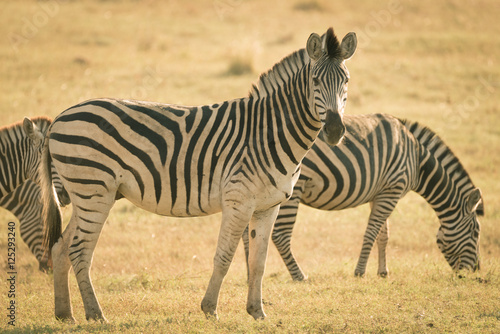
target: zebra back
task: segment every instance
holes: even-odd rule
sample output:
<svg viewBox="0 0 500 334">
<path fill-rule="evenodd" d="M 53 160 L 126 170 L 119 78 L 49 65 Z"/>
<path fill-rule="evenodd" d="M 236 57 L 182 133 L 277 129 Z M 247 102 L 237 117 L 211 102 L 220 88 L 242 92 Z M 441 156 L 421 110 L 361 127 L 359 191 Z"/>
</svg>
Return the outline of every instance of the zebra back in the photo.
<svg viewBox="0 0 500 334">
<path fill-rule="evenodd" d="M 465 191 L 475 187 L 468 173 L 458 158 L 447 144 L 431 129 L 423 125 L 418 122 L 405 119 L 400 119 L 401 123 L 409 130 L 422 146 L 423 149 L 421 153 L 421 173 L 427 159 L 426 155 L 432 155 L 439 159 L 446 172 L 446 175 L 455 180 L 463 180 L 467 186 L 461 191 Z M 427 192 L 422 188 L 425 187 L 425 183 L 428 179 L 425 175 L 421 174 L 419 180 L 417 192 L 424 192 L 425 197 L 431 194 Z M 482 200 L 476 210 L 477 215 L 482 216 L 484 215 L 484 205 Z"/>
</svg>

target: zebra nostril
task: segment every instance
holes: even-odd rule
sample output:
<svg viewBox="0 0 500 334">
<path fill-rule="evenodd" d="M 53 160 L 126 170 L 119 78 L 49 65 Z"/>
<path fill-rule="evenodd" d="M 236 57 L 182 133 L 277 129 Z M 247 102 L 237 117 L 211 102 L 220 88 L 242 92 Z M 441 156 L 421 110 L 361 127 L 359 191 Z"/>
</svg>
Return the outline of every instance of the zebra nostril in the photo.
<svg viewBox="0 0 500 334">
<path fill-rule="evenodd" d="M 342 119 L 341 115 L 337 112 L 333 112 L 332 110 L 327 110 L 324 128 L 326 142 L 331 145 L 337 145 L 343 137 L 345 133 L 345 126 Z"/>
</svg>

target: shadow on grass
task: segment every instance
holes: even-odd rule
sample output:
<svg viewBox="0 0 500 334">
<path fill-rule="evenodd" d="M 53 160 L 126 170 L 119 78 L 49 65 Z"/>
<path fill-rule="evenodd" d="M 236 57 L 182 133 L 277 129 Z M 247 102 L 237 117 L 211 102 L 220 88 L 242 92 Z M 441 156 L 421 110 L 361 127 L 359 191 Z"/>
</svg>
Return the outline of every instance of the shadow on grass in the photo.
<svg viewBox="0 0 500 334">
<path fill-rule="evenodd" d="M 62 332 L 69 333 L 110 333 L 121 332 L 134 329 L 139 329 L 139 328 L 148 332 L 148 328 L 152 331 L 156 331 L 175 322 L 175 319 L 166 317 L 167 318 L 159 320 L 158 319 L 152 320 L 133 320 L 116 323 L 105 323 L 91 322 L 84 324 L 77 324 L 61 323 L 53 325 L 29 325 L 21 327 L 16 327 L 9 329 L 8 333 L 58 333 Z"/>
</svg>

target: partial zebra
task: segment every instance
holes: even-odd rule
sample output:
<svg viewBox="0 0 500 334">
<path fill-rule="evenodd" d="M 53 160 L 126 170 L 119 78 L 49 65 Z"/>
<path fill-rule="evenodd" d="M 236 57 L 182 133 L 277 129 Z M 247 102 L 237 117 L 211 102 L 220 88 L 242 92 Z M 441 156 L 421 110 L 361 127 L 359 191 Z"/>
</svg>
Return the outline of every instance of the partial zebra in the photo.
<svg viewBox="0 0 500 334">
<path fill-rule="evenodd" d="M 340 44 L 330 27 L 324 45 L 319 35 L 311 34 L 305 48 L 291 54 L 262 75 L 247 97 L 204 106 L 192 107 L 123 100 L 103 99 L 86 101 L 68 109 L 56 118 L 48 132 L 42 159 L 42 185 L 46 215 L 45 220 L 53 230 L 49 234 L 54 268 L 55 314 L 57 318 L 73 320 L 68 281 L 69 270 L 72 265 L 76 275 L 88 319 L 105 320 L 95 294 L 89 274 L 94 249 L 104 223 L 117 197 L 125 197 L 139 207 L 161 215 L 183 217 L 202 216 L 222 211 L 222 222 L 214 262 L 214 270 L 201 305 L 206 315 L 216 317 L 219 291 L 245 227 L 250 224 L 249 264 L 250 270 L 247 310 L 255 319 L 264 318 L 261 290 L 269 237 L 281 203 L 289 198 L 300 173 L 299 164 L 323 127 L 327 143 L 336 144 L 342 137 L 345 130 L 342 120 L 347 94 L 348 72 L 344 61 L 352 56 L 356 48 L 355 33 L 348 33 Z M 61 237 L 61 219 L 51 191 L 49 167 L 52 160 L 73 205 L 73 216 Z"/>
<path fill-rule="evenodd" d="M 30 122 L 24 122 L 24 124 L 20 122 L 0 128 L 0 199 L 12 192 L 26 180 L 29 179 L 36 181 L 38 176 L 38 171 L 41 150 L 40 145 L 43 140 L 44 135 L 51 123 L 50 119 L 46 117 L 36 117 Z"/>
<path fill-rule="evenodd" d="M 410 191 L 416 191 L 434 208 L 441 224 L 437 236 L 438 246 L 453 270 L 468 269 L 475 270 L 479 268 L 479 239 L 480 225 L 476 216 L 483 215 L 482 193 L 476 188 L 459 160 L 440 138 L 430 129 L 416 122 L 401 120 L 388 115 L 378 114 L 356 116 L 347 114 L 344 119 L 347 130 L 342 143 L 335 147 L 330 146 L 319 138 L 303 160 L 301 175 L 290 200 L 282 205 L 272 234 L 272 239 L 294 280 L 302 280 L 306 277 L 294 258 L 291 248 L 291 239 L 299 203 L 323 210 L 340 210 L 371 202 L 371 212 L 355 274 L 359 276 L 364 274 L 367 262 L 373 243 L 377 239 L 379 254 L 378 274 L 385 277 L 388 272 L 385 252 L 388 239 L 388 219 L 400 198 Z M 248 238 L 247 232 L 243 240 Z"/>
<path fill-rule="evenodd" d="M 48 259 L 42 248 L 42 209 L 39 186 L 31 180 L 36 178 L 39 162 L 39 153 L 34 153 L 30 138 L 23 129 L 20 122 L 0 129 L 0 161 L 1 165 L 0 190 L 0 206 L 10 211 L 19 219 L 21 239 L 26 243 L 39 262 L 39 269 L 45 272 L 48 268 Z M 67 205 L 69 199 L 63 189 L 59 178 L 53 169 L 54 186 L 57 190 L 59 198 L 63 205 Z M 45 134 L 52 120 L 46 117 L 33 118 L 33 123 L 38 127 L 41 134 Z M 39 143 L 43 136 L 34 139 Z"/>
<path fill-rule="evenodd" d="M 20 235 L 38 261 L 40 271 L 47 271 L 51 265 L 48 261 L 47 254 L 44 254 L 44 250 L 42 246 L 43 240 L 43 228 L 42 215 L 41 192 L 38 184 L 28 179 L 19 186 L 13 191 L 0 199 L 0 206 L 14 214 L 19 221 Z M 67 205 L 69 198 L 65 197 L 61 182 L 55 174 L 54 185 L 57 191 L 61 205 Z"/>
<path fill-rule="evenodd" d="M 39 263 L 39 270 L 46 272 L 52 266 L 43 247 L 43 227 L 42 214 L 41 191 L 39 185 L 29 178 L 13 191 L 0 199 L 0 206 L 14 214 L 19 221 L 20 234 L 21 238 L 27 245 Z M 58 176 L 53 169 L 52 177 L 54 186 L 59 202 L 63 206 L 69 204 L 69 198 Z"/>
</svg>

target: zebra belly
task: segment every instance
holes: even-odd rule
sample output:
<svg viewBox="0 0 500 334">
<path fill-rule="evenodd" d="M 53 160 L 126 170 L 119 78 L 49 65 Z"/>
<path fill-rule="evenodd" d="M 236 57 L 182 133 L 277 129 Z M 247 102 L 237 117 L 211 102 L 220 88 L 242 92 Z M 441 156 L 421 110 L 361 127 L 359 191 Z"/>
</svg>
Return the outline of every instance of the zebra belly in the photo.
<svg viewBox="0 0 500 334">
<path fill-rule="evenodd" d="M 163 180 L 162 193 L 157 202 L 156 195 L 149 193 L 142 198 L 136 188 L 133 182 L 122 182 L 118 190 L 121 194 L 131 202 L 142 209 L 164 216 L 183 217 L 191 217 L 211 215 L 221 211 L 220 197 L 215 192 L 207 193 L 191 192 L 189 198 L 186 196 L 186 192 L 179 193 L 172 189 L 167 177 Z M 173 192 L 177 195 L 172 196 Z"/>
<path fill-rule="evenodd" d="M 108 195 L 114 198 L 120 195 L 126 198 L 137 206 L 151 212 L 167 216 L 185 217 L 190 216 L 202 216 L 221 212 L 219 179 L 214 173 L 211 178 L 202 174 L 199 179 L 195 173 L 184 173 L 181 167 L 169 165 L 163 166 L 155 164 L 146 169 L 144 162 L 134 155 L 125 155 L 119 158 L 97 152 L 94 148 L 81 145 L 77 146 L 51 140 L 50 145 L 51 154 L 57 171 L 63 178 L 63 183 L 73 201 L 80 201 L 74 196 L 75 192 L 86 197 L 97 195 L 101 196 Z M 119 152 L 120 147 L 113 147 L 112 142 L 106 146 L 110 152 Z"/>
</svg>

